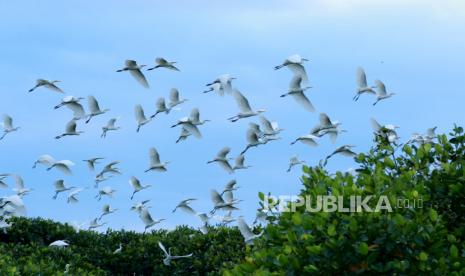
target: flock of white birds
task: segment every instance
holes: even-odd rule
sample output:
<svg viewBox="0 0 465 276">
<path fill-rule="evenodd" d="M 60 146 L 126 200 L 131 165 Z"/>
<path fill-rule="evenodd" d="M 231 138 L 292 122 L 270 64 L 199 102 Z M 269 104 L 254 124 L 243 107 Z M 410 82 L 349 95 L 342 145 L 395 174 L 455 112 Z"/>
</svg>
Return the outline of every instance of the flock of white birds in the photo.
<svg viewBox="0 0 465 276">
<path fill-rule="evenodd" d="M 282 130 L 276 122 L 272 122 L 262 115 L 266 109 L 254 109 L 244 95 L 232 83 L 235 78 L 228 74 L 223 74 L 207 85 L 208 89 L 202 93 L 214 93 L 220 96 L 232 95 L 239 108 L 239 112 L 227 119 L 232 122 L 258 116 L 260 124 L 250 122 L 246 133 L 247 145 L 236 158 L 229 157 L 231 149 L 227 147 L 221 148 L 208 164 L 215 163 L 231 175 L 237 170 L 247 169 L 251 167 L 245 164 L 246 153 L 251 149 L 280 139 L 279 135 Z M 233 217 L 232 212 L 237 211 L 237 203 L 241 201 L 233 196 L 233 192 L 239 188 L 234 180 L 230 180 L 221 192 L 211 189 L 212 211 L 197 212 L 189 205 L 195 198 L 184 199 L 174 208 L 173 213 L 180 210 L 198 218 L 202 226 L 198 229 L 203 233 L 207 233 L 211 219 L 215 219 L 225 225 L 236 221 L 247 245 L 264 233 L 255 234 L 241 216 Z M 61 139 L 67 136 L 79 136 L 83 131 L 78 130 L 78 123 L 89 124 L 92 118 L 108 113 L 110 109 L 102 109 L 94 96 L 87 96 L 87 112 L 81 102 L 83 97 L 66 96 L 53 108 L 57 109 L 65 107 L 72 111 L 73 117 L 66 125 L 62 133 L 57 134 L 56 139 Z M 290 96 L 303 108 L 310 112 L 315 112 L 315 108 L 305 93 L 309 89 L 307 73 L 304 66 L 305 59 L 298 55 L 292 55 L 274 69 L 288 68 L 293 73 L 288 92 L 282 95 L 283 98 Z M 33 190 L 26 187 L 20 175 L 4 173 L 0 175 L 0 188 L 9 188 L 7 182 L 11 177 L 15 182 L 14 194 L 0 198 L 0 227 L 5 229 L 10 225 L 4 220 L 12 216 L 25 215 L 25 206 L 22 198 Z M 319 138 L 328 135 L 334 144 L 338 135 L 347 131 L 340 128 L 341 123 L 330 119 L 324 112 L 318 115 L 320 122 L 308 133 L 298 137 L 289 144 L 293 145 L 298 142 L 317 147 Z M 173 88 L 170 92 L 169 103 L 162 97 L 157 100 L 154 115 L 147 116 L 141 105 L 136 105 L 134 109 L 135 119 L 135 131 L 140 132 L 142 127 L 155 119 L 158 114 L 163 113 L 167 114 L 172 110 L 178 109 L 187 99 L 181 98 L 177 89 Z M 374 105 L 393 96 L 393 92 L 388 92 L 383 82 L 376 80 L 372 86 L 368 84 L 364 70 L 357 67 L 356 76 L 356 93 L 353 100 L 357 101 L 363 94 L 375 97 Z M 170 127 L 181 129 L 176 144 L 191 137 L 202 138 L 201 127 L 210 120 L 201 120 L 199 109 L 193 108 L 189 117 L 182 118 Z M 95 176 L 96 201 L 104 197 L 112 197 L 116 190 L 109 186 L 100 187 L 100 183 L 120 174 L 119 161 L 112 161 L 104 165 Z M 33 168 L 42 165 L 48 170 L 56 169 L 66 174 L 71 174 L 71 167 L 76 164 L 69 160 L 57 160 L 49 154 L 44 154 L 34 162 Z M 131 210 L 137 213 L 145 227 L 145 231 L 164 220 L 163 218 L 155 219 L 150 212 L 149 199 L 141 202 L 133 202 Z M 61 193 L 67 193 L 67 203 L 78 203 L 80 192 L 91 187 L 81 187 L 67 186 L 63 179 L 59 179 L 54 182 L 55 192 L 52 198 L 56 200 Z M 139 65 L 133 60 L 126 60 L 124 67 L 116 72 L 129 72 L 140 85 L 149 89 L 149 84 L 143 72 L 144 65 Z M 168 170 L 169 162 L 163 161 L 156 148 L 150 148 L 148 152 L 149 162 L 145 172 L 164 172 Z M 391 142 L 395 143 L 398 138 L 396 131 L 397 125 L 382 125 L 372 118 L 372 125 L 375 132 L 386 137 Z M 108 204 L 104 204 L 100 213 L 88 223 L 88 229 L 95 229 L 107 224 L 101 219 L 117 211 Z M 35 86 L 29 92 L 44 88 L 59 93 L 65 93 L 58 85 L 59 81 L 50 81 L 43 79 L 38 79 Z M 3 133 L 0 140 L 20 130 L 20 127 L 15 127 L 11 116 L 3 115 Z M 335 150 L 323 160 L 324 165 L 334 155 L 356 156 L 352 145 L 343 145 Z M 132 201 L 136 193 L 141 193 L 152 186 L 141 182 L 133 175 L 129 180 L 134 192 L 128 199 Z M 163 69 L 180 71 L 175 63 L 162 58 L 157 58 L 155 66 L 146 70 Z M 435 138 L 435 128 L 431 128 L 424 134 L 415 134 L 409 142 L 426 143 Z M 102 129 L 101 137 L 105 138 L 109 132 L 117 132 L 120 128 L 117 124 L 119 118 L 111 118 Z M 164 264 L 169 265 L 172 260 L 193 255 L 172 256 L 160 242 L 159 246 L 165 255 Z M 92 173 L 96 170 L 96 165 L 103 161 L 104 157 L 96 157 L 84 160 Z M 289 162 L 288 173 L 295 166 L 306 163 L 294 155 Z M 67 240 L 59 240 L 50 244 L 50 246 L 65 247 L 70 244 Z M 264 220 L 264 215 L 258 213 L 254 224 Z M 121 244 L 114 254 L 120 253 L 123 248 Z M 82 225 L 76 225 L 77 232 Z M 224 215 L 218 215 L 219 210 Z"/>
</svg>

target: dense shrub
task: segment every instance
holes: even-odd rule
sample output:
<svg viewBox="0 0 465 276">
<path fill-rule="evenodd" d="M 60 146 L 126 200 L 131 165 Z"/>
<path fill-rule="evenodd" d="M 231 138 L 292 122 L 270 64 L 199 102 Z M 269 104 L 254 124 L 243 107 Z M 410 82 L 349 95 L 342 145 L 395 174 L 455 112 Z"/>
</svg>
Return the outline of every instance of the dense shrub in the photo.
<svg viewBox="0 0 465 276">
<path fill-rule="evenodd" d="M 220 268 L 224 266 L 229 267 L 244 257 L 244 246 L 242 237 L 236 228 L 216 227 L 211 227 L 209 233 L 205 235 L 196 230 L 183 226 L 179 227 L 172 231 L 159 230 L 144 234 L 127 231 L 113 231 L 109 230 L 104 234 L 91 231 L 82 231 L 76 232 L 71 226 L 41 219 L 11 218 L 12 225 L 6 233 L 0 233 L 0 275 L 38 275 L 56 275 L 64 272 L 66 264 L 70 263 L 70 275 L 134 275 L 186 275 L 217 275 Z M 193 253 L 194 257 L 175 261 L 169 267 L 162 264 L 163 254 L 158 245 L 158 241 L 162 241 L 166 248 L 171 247 L 172 255 Z M 47 247 L 52 242 L 61 239 L 66 239 L 71 244 L 69 248 L 58 249 Z M 124 248 L 120 254 L 112 254 L 121 242 Z"/>
<path fill-rule="evenodd" d="M 350 213 L 336 212 L 306 212 L 305 207 L 298 207 L 296 212 L 285 212 L 278 215 L 269 215 L 269 223 L 262 238 L 256 241 L 254 246 L 247 249 L 247 255 L 241 264 L 230 270 L 225 271 L 225 275 L 333 275 L 358 274 L 419 275 L 465 275 L 465 138 L 462 128 L 456 127 L 448 139 L 446 135 L 438 135 L 436 143 L 396 146 L 380 136 L 375 137 L 375 145 L 367 154 L 359 154 L 355 159 L 359 166 L 355 174 L 337 172 L 331 175 L 321 166 L 312 168 L 304 167 L 302 196 L 308 196 L 315 201 L 318 195 L 343 195 L 345 201 L 349 195 L 373 195 L 375 199 L 386 195 L 394 208 L 398 198 L 424 203 L 422 208 L 395 208 L 391 211 Z M 260 194 L 263 206 L 265 198 Z"/>
</svg>

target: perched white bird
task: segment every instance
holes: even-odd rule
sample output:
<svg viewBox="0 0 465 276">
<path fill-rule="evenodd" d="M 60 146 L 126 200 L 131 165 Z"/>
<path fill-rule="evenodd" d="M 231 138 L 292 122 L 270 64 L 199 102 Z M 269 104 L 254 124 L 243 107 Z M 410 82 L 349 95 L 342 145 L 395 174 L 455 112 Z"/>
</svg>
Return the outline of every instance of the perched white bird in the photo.
<svg viewBox="0 0 465 276">
<path fill-rule="evenodd" d="M 192 215 L 196 215 L 196 213 L 189 205 L 191 202 L 196 200 L 198 200 L 194 198 L 190 198 L 188 199 L 182 200 L 174 209 L 172 212 L 173 213 L 179 208 L 187 213 Z"/>
<path fill-rule="evenodd" d="M 89 170 L 94 171 L 95 169 L 95 164 L 99 164 L 99 160 L 103 160 L 105 158 L 101 157 L 94 157 L 96 158 L 91 158 L 86 160 L 82 160 L 87 163 Z"/>
<path fill-rule="evenodd" d="M 118 118 L 113 118 L 108 121 L 106 126 L 102 127 L 102 131 L 101 138 L 105 138 L 107 134 L 108 131 L 116 131 L 120 129 L 121 127 L 114 126 Z"/>
<path fill-rule="evenodd" d="M 54 182 L 55 192 L 54 196 L 51 198 L 56 199 L 58 195 L 58 194 L 63 192 L 71 190 L 76 188 L 78 188 L 74 186 L 66 187 L 64 181 L 65 180 L 60 179 Z"/>
<path fill-rule="evenodd" d="M 117 208 L 113 209 L 109 204 L 105 204 L 102 208 L 102 213 L 99 217 L 98 220 L 101 220 L 103 216 L 111 214 L 117 211 L 118 210 Z"/>
<path fill-rule="evenodd" d="M 113 197 L 116 190 L 115 190 L 109 186 L 106 186 L 102 188 L 98 191 L 98 194 L 94 197 L 99 201 L 101 200 L 102 196 L 107 196 L 111 198 Z"/>
<path fill-rule="evenodd" d="M 143 109 L 141 105 L 136 105 L 135 108 L 135 116 L 137 124 L 138 124 L 137 129 L 136 131 L 139 132 L 141 127 L 146 124 L 150 122 L 152 119 L 152 117 L 151 116 L 148 120 L 146 117 Z"/>
<path fill-rule="evenodd" d="M 396 94 L 394 93 L 388 93 L 386 90 L 385 84 L 379 80 L 375 80 L 375 82 L 377 90 L 377 99 L 373 104 L 374 107 L 379 101 L 387 99 Z"/>
<path fill-rule="evenodd" d="M 65 267 L 65 271 L 62 273 L 65 275 L 69 275 L 70 269 L 70 264 L 66 264 Z"/>
<path fill-rule="evenodd" d="M 156 117 L 159 113 L 163 113 L 168 114 L 171 110 L 171 106 L 169 109 L 166 105 L 165 100 L 163 97 L 159 97 L 156 103 L 156 113 L 150 116 L 152 119 Z"/>
<path fill-rule="evenodd" d="M 295 55 L 292 55 L 286 59 L 285 59 L 283 63 L 275 67 L 274 69 L 277 70 L 283 67 L 287 67 L 288 69 L 292 71 L 295 76 L 299 76 L 303 79 L 304 83 L 308 81 L 308 77 L 305 69 L 303 65 L 304 62 L 309 60 L 305 58 L 303 58 L 297 54 L 293 54 Z"/>
<path fill-rule="evenodd" d="M 51 243 L 50 243 L 49 247 L 51 247 L 64 248 L 69 246 L 69 242 L 65 240 L 57 240 L 55 241 Z"/>
<path fill-rule="evenodd" d="M 121 253 L 123 248 L 122 243 L 120 243 L 118 248 L 113 252 L 113 254 L 117 254 Z"/>
<path fill-rule="evenodd" d="M 244 165 L 245 157 L 243 154 L 240 154 L 235 160 L 235 166 L 234 164 L 233 170 L 246 169 L 250 168 L 252 166 L 248 165 Z"/>
<path fill-rule="evenodd" d="M 298 156 L 295 156 L 291 157 L 289 162 L 289 166 L 287 170 L 287 172 L 290 172 L 293 167 L 299 165 L 305 164 L 305 161 L 301 160 L 298 159 Z"/>
<path fill-rule="evenodd" d="M 13 118 L 8 115 L 3 115 L 3 134 L 0 138 L 0 140 L 4 139 L 7 134 L 14 132 L 20 129 L 20 127 L 13 127 Z"/>
<path fill-rule="evenodd" d="M 223 96 L 225 92 L 229 94 L 232 92 L 232 81 L 237 78 L 235 78 L 228 74 L 225 74 L 221 75 L 216 79 L 212 82 L 205 85 L 210 87 L 210 90 L 206 91 L 204 91 L 204 93 L 214 91 L 220 95 L 221 96 Z"/>
<path fill-rule="evenodd" d="M 54 109 L 57 109 L 65 105 L 71 104 L 74 103 L 79 103 L 79 101 L 85 99 L 81 97 L 67 96 L 63 98 L 62 97 L 61 103 L 57 104 L 59 105 L 54 106 Z"/>
<path fill-rule="evenodd" d="M 125 67 L 116 71 L 116 72 L 129 71 L 132 76 L 143 86 L 146 88 L 149 88 L 149 85 L 145 77 L 141 71 L 142 68 L 146 66 L 147 65 L 137 65 L 137 62 L 133 60 L 126 60 L 125 63 Z"/>
<path fill-rule="evenodd" d="M 132 175 L 129 181 L 129 183 L 133 188 L 134 190 L 131 196 L 131 200 L 132 200 L 135 194 L 141 191 L 150 187 L 152 187 L 153 186 L 149 184 L 144 186 L 143 186 L 137 178 L 133 176 Z"/>
<path fill-rule="evenodd" d="M 139 215 L 140 219 L 142 220 L 145 225 L 144 234 L 148 228 L 152 227 L 157 224 L 165 220 L 166 219 L 162 219 L 154 220 L 147 209 L 142 209 Z"/>
<path fill-rule="evenodd" d="M 224 147 L 219 151 L 214 159 L 207 162 L 207 164 L 214 163 L 212 162 L 217 162 L 221 167 L 229 173 L 231 174 L 235 172 L 234 171 L 229 162 L 232 158 L 228 158 L 227 156 L 230 152 L 232 150 L 228 147 Z"/>
<path fill-rule="evenodd" d="M 92 118 L 96 116 L 101 115 L 109 111 L 109 109 L 104 109 L 102 110 L 99 106 L 98 102 L 95 98 L 95 97 L 91 95 L 89 96 L 88 97 L 88 105 L 90 113 L 86 116 L 88 116 L 88 118 L 85 123 L 89 123 Z"/>
<path fill-rule="evenodd" d="M 181 134 L 180 132 L 178 139 L 177 138 L 176 143 L 178 143 L 187 139 L 191 134 L 187 129 L 183 126 L 181 130 Z"/>
<path fill-rule="evenodd" d="M 144 200 L 144 201 L 133 204 L 133 205 L 130 209 L 131 211 L 135 211 L 140 214 L 142 210 L 150 208 L 151 207 L 146 205 L 146 204 L 151 201 L 149 200 Z"/>
<path fill-rule="evenodd" d="M 310 134 L 306 134 L 308 135 L 303 135 L 298 137 L 298 138 L 289 144 L 293 145 L 299 141 L 307 145 L 312 146 L 316 146 L 318 145 L 316 141 L 318 140 L 318 137 L 314 135 Z"/>
<path fill-rule="evenodd" d="M 79 189 L 72 190 L 68 195 L 67 199 L 67 203 L 77 203 L 78 201 L 77 195 L 82 191 L 85 189 L 81 188 L 77 188 Z"/>
<path fill-rule="evenodd" d="M 61 139 L 62 137 L 69 136 L 78 136 L 83 133 L 85 132 L 81 131 L 78 131 L 76 130 L 77 126 L 76 120 L 73 118 L 72 120 L 68 122 L 65 128 L 65 132 L 55 137 L 55 139 Z"/>
<path fill-rule="evenodd" d="M 150 166 L 149 167 L 145 172 L 154 171 L 162 172 L 166 172 L 167 170 L 166 166 L 171 162 L 167 161 L 162 163 L 160 160 L 160 157 L 158 151 L 154 148 L 153 147 L 149 149 Z"/>
<path fill-rule="evenodd" d="M 253 240 L 254 240 L 262 236 L 264 232 L 263 230 L 258 234 L 253 233 L 253 232 L 247 224 L 243 219 L 244 218 L 240 217 L 237 219 L 238 225 L 238 227 L 241 233 L 244 238 L 244 242 L 248 245 L 253 244 Z"/>
<path fill-rule="evenodd" d="M 180 99 L 179 94 L 179 93 L 178 89 L 174 88 L 173 87 L 170 91 L 170 101 L 168 105 L 171 109 L 187 101 L 189 100 L 187 99 Z"/>
<path fill-rule="evenodd" d="M 91 221 L 90 221 L 88 229 L 89 229 L 89 230 L 98 228 L 106 224 L 106 222 L 100 223 L 97 221 L 100 219 L 96 218 Z"/>
<path fill-rule="evenodd" d="M 59 87 L 55 85 L 56 83 L 61 82 L 58 80 L 50 81 L 43 79 L 37 79 L 36 81 L 36 85 L 27 92 L 32 92 L 37 88 L 42 86 L 56 92 L 63 93 L 65 93 Z"/>
<path fill-rule="evenodd" d="M 316 110 L 310 101 L 306 96 L 304 93 L 304 91 L 311 87 L 309 86 L 305 87 L 301 87 L 302 79 L 303 78 L 299 75 L 295 75 L 297 76 L 294 76 L 290 83 L 289 90 L 287 93 L 281 95 L 281 97 L 291 96 L 308 111 L 313 112 Z"/>
<path fill-rule="evenodd" d="M 171 265 L 171 261 L 174 260 L 182 258 L 187 258 L 192 257 L 193 254 L 192 253 L 187 255 L 179 256 L 175 256 L 171 255 L 171 248 L 168 249 L 168 252 L 162 243 L 160 242 L 158 242 L 158 244 L 161 249 L 164 253 L 165 255 L 165 259 L 164 257 L 163 262 L 166 266 L 170 266 Z"/>
<path fill-rule="evenodd" d="M 231 200 L 226 200 L 229 199 L 233 199 L 231 198 L 223 198 L 216 190 L 212 189 L 211 192 L 211 199 L 214 205 L 214 207 L 210 214 L 213 214 L 218 210 L 230 211 L 239 210 L 235 205 L 240 201 L 235 199 Z M 229 192 L 225 192 L 225 194 L 227 194 L 231 193 L 230 190 Z"/>
<path fill-rule="evenodd" d="M 258 115 L 266 111 L 265 109 L 258 109 L 257 111 L 253 111 L 246 97 L 241 94 L 241 92 L 236 89 L 235 89 L 233 93 L 233 95 L 240 109 L 240 112 L 236 115 L 227 119 L 231 121 L 231 122 L 235 122 L 243 118 L 246 118 Z"/>
<path fill-rule="evenodd" d="M 155 60 L 156 66 L 153 67 L 146 70 L 153 70 L 159 68 L 164 68 L 177 71 L 180 71 L 174 64 L 178 63 L 176 62 L 170 62 L 163 58 L 159 57 L 158 56 Z"/>
<path fill-rule="evenodd" d="M 354 101 L 357 101 L 361 95 L 365 93 L 369 94 L 376 95 L 376 92 L 372 89 L 376 87 L 374 86 L 368 86 L 365 72 L 362 67 L 358 67 L 357 70 L 356 74 L 357 88 L 357 92 L 355 96 L 353 98 Z"/>
</svg>

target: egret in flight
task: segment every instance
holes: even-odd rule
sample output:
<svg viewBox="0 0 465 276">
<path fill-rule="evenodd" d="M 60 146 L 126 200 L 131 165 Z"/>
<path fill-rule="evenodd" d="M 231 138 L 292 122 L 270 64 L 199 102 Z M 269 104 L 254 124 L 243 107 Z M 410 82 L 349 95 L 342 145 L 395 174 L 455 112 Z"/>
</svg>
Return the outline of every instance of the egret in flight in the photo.
<svg viewBox="0 0 465 276">
<path fill-rule="evenodd" d="M 255 234 L 243 219 L 242 217 L 239 217 L 237 220 L 239 230 L 244 239 L 245 244 L 248 245 L 253 244 L 253 240 L 254 240 L 260 237 L 264 234 L 264 233 L 263 229 L 259 234 Z"/>
<path fill-rule="evenodd" d="M 258 115 L 266 111 L 265 109 L 258 109 L 257 111 L 253 111 L 247 99 L 239 90 L 235 89 L 233 93 L 235 99 L 240 109 L 240 112 L 236 115 L 227 119 L 231 121 L 231 122 L 235 122 L 243 118 L 246 118 Z"/>
<path fill-rule="evenodd" d="M 99 106 L 98 101 L 92 96 L 88 96 L 88 105 L 90 112 L 88 115 L 88 120 L 87 118 L 86 123 L 89 123 L 92 118 L 96 116 L 101 115 L 109 111 L 109 109 L 107 109 L 101 110 Z"/>
<path fill-rule="evenodd" d="M 192 253 L 187 255 L 179 256 L 173 256 L 171 253 L 171 248 L 168 249 L 168 252 L 162 243 L 160 242 L 158 242 L 158 244 L 160 248 L 163 252 L 165 255 L 165 259 L 164 257 L 163 262 L 166 266 L 170 266 L 171 265 L 171 261 L 182 258 L 187 258 L 192 257 L 193 254 Z"/>
<path fill-rule="evenodd" d="M 54 105 L 54 109 L 57 109 L 63 106 L 73 103 L 79 103 L 81 99 L 82 100 L 85 99 L 81 97 L 67 96 L 63 98 L 62 97 L 61 103 L 55 106 Z"/>
<path fill-rule="evenodd" d="M 302 58 L 299 54 L 294 54 L 289 57 L 281 64 L 275 67 L 274 69 L 277 70 L 283 67 L 287 67 L 290 71 L 292 71 L 295 76 L 300 76 L 304 82 L 308 82 L 308 77 L 304 66 L 303 65 L 304 62 L 309 60 L 305 58 Z"/>
<path fill-rule="evenodd" d="M 146 230 L 161 222 L 165 220 L 166 219 L 160 219 L 154 220 L 151 215 L 147 209 L 143 209 L 140 213 L 139 216 L 140 218 L 143 222 L 145 225 L 144 232 L 145 234 Z"/>
<path fill-rule="evenodd" d="M 228 158 L 227 156 L 230 152 L 232 150 L 228 147 L 224 147 L 217 153 L 216 157 L 212 160 L 207 162 L 207 164 L 213 163 L 214 162 L 218 163 L 221 167 L 229 173 L 231 174 L 235 172 L 234 171 L 229 162 L 232 158 Z"/>
<path fill-rule="evenodd" d="M 65 132 L 55 137 L 55 139 L 61 139 L 62 137 L 69 136 L 77 136 L 85 132 L 81 131 L 78 131 L 76 130 L 77 126 L 76 120 L 73 118 L 72 120 L 68 122 L 65 128 Z"/>
<path fill-rule="evenodd" d="M 230 74 L 222 74 L 216 79 L 212 82 L 207 84 L 206 86 L 210 87 L 210 90 L 204 91 L 204 93 L 212 91 L 214 91 L 220 95 L 220 96 L 224 96 L 225 92 L 229 94 L 232 92 L 232 81 L 237 78 L 231 76 Z"/>
<path fill-rule="evenodd" d="M 3 134 L 0 138 L 0 140 L 4 139 L 7 134 L 14 132 L 20 129 L 20 127 L 13 127 L 13 118 L 8 115 L 4 115 L 3 118 Z"/>
<path fill-rule="evenodd" d="M 150 165 L 149 167 L 145 172 L 153 171 L 166 172 L 167 170 L 166 166 L 169 164 L 169 160 L 168 162 L 163 162 L 163 164 L 160 160 L 160 157 L 158 151 L 154 148 L 153 147 L 149 149 Z"/>
<path fill-rule="evenodd" d="M 134 190 L 131 196 L 131 200 L 132 200 L 135 194 L 145 189 L 152 187 L 153 186 L 149 184 L 144 186 L 140 182 L 136 177 L 132 176 L 131 177 L 129 181 L 129 183 L 133 188 Z"/>
<path fill-rule="evenodd" d="M 125 67 L 116 71 L 117 72 L 129 71 L 132 76 L 144 87 L 148 89 L 149 85 L 145 77 L 141 71 L 142 68 L 146 66 L 147 65 L 137 65 L 137 62 L 133 60 L 126 60 L 125 63 Z"/>
<path fill-rule="evenodd" d="M 64 93 L 63 90 L 56 86 L 56 83 L 61 82 L 58 80 L 50 81 L 43 79 L 37 79 L 36 84 L 33 88 L 29 89 L 28 93 L 29 92 L 32 92 L 37 88 L 42 86 L 51 90 L 55 92 L 62 93 Z"/>
<path fill-rule="evenodd" d="M 396 94 L 391 92 L 389 94 L 386 90 L 385 84 L 379 80 L 375 80 L 375 82 L 377 90 L 377 100 L 373 103 L 373 107 L 374 106 L 379 102 L 383 100 L 387 99 Z"/>
<path fill-rule="evenodd" d="M 106 126 L 102 127 L 102 131 L 101 138 L 105 138 L 107 134 L 108 131 L 116 131 L 120 129 L 121 127 L 114 126 L 117 120 L 117 118 L 113 118 L 108 121 Z"/>
<path fill-rule="evenodd" d="M 135 114 L 137 125 L 138 123 L 137 130 L 135 131 L 139 132 L 141 127 L 146 124 L 150 122 L 153 118 L 151 116 L 148 120 L 146 117 L 143 109 L 141 105 L 140 106 L 139 104 L 135 106 Z"/>
<path fill-rule="evenodd" d="M 281 95 L 281 97 L 291 96 L 308 111 L 312 112 L 316 111 L 313 105 L 304 93 L 305 89 L 312 88 L 309 86 L 305 87 L 301 87 L 302 80 L 302 76 L 298 75 L 294 76 L 290 83 L 289 91 L 286 93 Z"/>
<path fill-rule="evenodd" d="M 357 70 L 356 74 L 357 88 L 357 93 L 353 98 L 354 101 L 357 101 L 361 95 L 365 93 L 368 94 L 376 95 L 376 92 L 372 89 L 376 87 L 374 86 L 368 86 L 365 72 L 362 67 L 358 67 Z"/>
<path fill-rule="evenodd" d="M 180 71 L 174 64 L 178 63 L 176 62 L 170 62 L 163 58 L 159 57 L 158 56 L 155 60 L 156 66 L 153 67 L 146 70 L 153 70 L 159 68 L 164 68 L 176 71 Z"/>
</svg>

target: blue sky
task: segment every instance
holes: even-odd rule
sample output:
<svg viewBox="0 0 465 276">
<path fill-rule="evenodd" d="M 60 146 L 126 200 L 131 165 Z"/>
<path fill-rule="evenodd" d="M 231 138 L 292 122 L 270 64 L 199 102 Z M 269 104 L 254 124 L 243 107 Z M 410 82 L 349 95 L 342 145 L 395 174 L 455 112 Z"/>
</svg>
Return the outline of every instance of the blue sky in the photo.
<svg viewBox="0 0 465 276">
<path fill-rule="evenodd" d="M 0 172 L 22 174 L 27 187 L 36 189 L 24 198 L 30 217 L 39 216 L 65 222 L 86 222 L 99 215 L 102 204 L 107 203 L 121 210 L 104 219 L 111 228 L 140 230 L 144 227 L 137 215 L 129 211 L 131 190 L 128 181 L 132 174 L 153 187 L 136 195 L 135 201 L 152 199 L 151 213 L 156 218 L 168 218 L 159 228 L 172 228 L 179 224 L 200 225 L 199 220 L 181 212 L 172 215 L 171 211 L 178 202 L 187 197 L 199 198 L 191 207 L 200 212 L 211 210 L 210 189 L 220 189 L 233 177 L 242 188 L 234 195 L 244 200 L 239 206 L 247 221 L 252 222 L 257 206 L 257 191 L 294 195 L 299 192 L 301 171 L 297 168 L 286 174 L 289 157 L 295 154 L 313 165 L 341 144 L 355 144 L 357 151 L 366 151 L 371 144 L 372 132 L 369 121 L 372 116 L 382 123 L 392 123 L 400 126 L 399 135 L 406 140 L 412 132 L 423 132 L 427 127 L 438 126 L 438 132 L 448 132 L 454 123 L 463 124 L 463 89 L 465 50 L 465 4 L 461 1 L 319 1 L 235 1 L 231 3 L 224 1 L 177 1 L 170 4 L 160 1 L 79 1 L 1 2 L 0 9 L 1 92 L 0 113 L 11 115 L 21 130 L 6 137 L 0 144 Z M 206 164 L 223 146 L 230 146 L 234 157 L 246 146 L 245 133 L 249 122 L 258 120 L 249 118 L 233 124 L 225 120 L 239 111 L 233 98 L 201 93 L 207 83 L 226 72 L 236 77 L 235 85 L 249 100 L 253 108 L 267 108 L 265 115 L 285 129 L 281 140 L 249 151 L 245 159 L 253 168 L 230 175 L 215 165 Z M 81 96 L 95 95 L 101 107 L 112 109 L 108 114 L 93 119 L 89 125 L 77 125 L 85 134 L 55 141 L 72 115 L 67 108 L 52 110 L 63 96 L 42 88 L 27 94 L 37 78 L 61 80 L 60 86 L 68 95 Z M 62 178 L 71 186 L 93 186 L 93 175 L 81 160 L 103 155 L 107 161 L 119 160 L 124 174 L 101 184 L 111 186 L 118 191 L 113 199 L 94 200 L 97 190 L 91 189 L 81 192 L 79 204 L 67 205 L 65 193 L 53 202 L 53 181 Z M 307 93 L 318 111 L 310 114 L 291 99 L 279 97 L 287 88 L 292 75 L 288 70 L 273 71 L 273 67 L 295 52 L 311 60 L 306 66 L 312 89 Z M 136 104 L 142 104 L 148 114 L 154 110 L 157 97 L 167 96 L 171 87 L 178 88 L 182 96 L 191 100 L 179 110 L 159 116 L 137 135 L 133 109 Z M 333 120 L 340 120 L 347 131 L 334 145 L 325 137 L 315 149 L 302 144 L 288 145 L 297 136 L 307 133 L 318 121 L 318 112 L 326 112 Z M 355 90 L 355 68 L 363 66 L 370 82 L 380 78 L 396 96 L 373 107 L 373 98 L 363 97 L 356 104 L 351 100 Z M 146 90 L 125 73 L 116 73 L 126 59 L 135 59 L 141 64 L 152 65 L 158 56 L 177 61 L 181 72 L 158 70 L 145 73 L 152 88 Z M 202 117 L 213 121 L 201 128 L 203 139 L 191 138 L 181 144 L 174 144 L 180 130 L 168 128 L 175 120 L 188 115 L 192 107 L 199 107 Z M 72 177 L 57 171 L 48 172 L 42 167 L 32 170 L 31 166 L 38 156 L 45 153 L 75 162 Z M 172 161 L 166 173 L 146 173 L 149 147 L 157 147 L 162 159 Z M 108 134 L 107 139 L 99 139 L 101 128 L 112 117 L 120 116 L 121 131 Z M 346 157 L 334 157 L 327 167 L 331 170 L 348 170 L 355 163 Z M 0 196 L 12 194 L 11 190 L 1 189 Z"/>
</svg>

